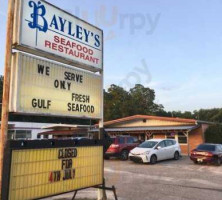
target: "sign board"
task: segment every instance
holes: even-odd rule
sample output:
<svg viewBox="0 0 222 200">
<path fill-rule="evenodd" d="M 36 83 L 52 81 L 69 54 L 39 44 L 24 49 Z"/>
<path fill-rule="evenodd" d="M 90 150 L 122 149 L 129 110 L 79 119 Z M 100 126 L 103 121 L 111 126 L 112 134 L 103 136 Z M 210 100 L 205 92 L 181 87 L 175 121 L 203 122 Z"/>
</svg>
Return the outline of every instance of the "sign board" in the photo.
<svg viewBox="0 0 222 200">
<path fill-rule="evenodd" d="M 17 9 L 15 13 L 15 19 L 17 19 L 14 26 L 14 37 L 13 41 L 15 48 L 29 52 L 37 55 L 42 56 L 68 64 L 70 64 L 93 71 L 101 71 L 103 64 L 103 32 L 98 28 L 56 7 L 45 1 L 39 0 L 22 0 L 17 2 Z"/>
<path fill-rule="evenodd" d="M 97 140 L 96 146 L 93 140 L 84 141 L 84 145 L 80 142 L 76 145 L 74 140 L 60 141 L 48 140 L 46 141 L 11 141 L 9 145 L 9 149 L 7 153 L 7 161 L 5 162 L 4 171 L 3 183 L 6 188 L 2 195 L 2 199 L 16 200 L 37 199 L 56 195 L 72 191 L 99 185 L 103 184 L 103 150 L 102 141 Z"/>
<path fill-rule="evenodd" d="M 75 69 L 64 65 L 58 64 L 34 57 L 21 53 L 16 53 L 13 57 L 13 62 L 10 97 L 10 112 L 44 115 L 65 116 L 83 118 L 87 118 L 98 119 L 102 118 L 102 77 L 93 73 L 84 71 L 79 69 Z"/>
</svg>

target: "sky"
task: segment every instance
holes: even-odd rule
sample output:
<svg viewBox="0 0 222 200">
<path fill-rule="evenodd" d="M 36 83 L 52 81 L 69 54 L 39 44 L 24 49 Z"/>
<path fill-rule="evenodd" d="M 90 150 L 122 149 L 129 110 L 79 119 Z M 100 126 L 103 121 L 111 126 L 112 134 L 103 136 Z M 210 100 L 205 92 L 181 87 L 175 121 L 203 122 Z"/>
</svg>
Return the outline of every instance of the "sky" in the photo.
<svg viewBox="0 0 222 200">
<path fill-rule="evenodd" d="M 222 13 L 222 1 L 218 0 L 143 0 L 123 0 L 119 1 L 91 0 L 49 0 L 47 1 L 103 29 L 104 33 L 104 87 L 107 89 L 111 84 L 115 84 L 125 88 L 126 90 L 138 83 L 155 90 L 156 96 L 156 103 L 162 104 L 167 111 L 177 110 L 186 111 L 190 111 L 209 108 L 222 107 Z M 0 22 L 1 26 L 0 31 L 0 74 L 4 73 L 4 58 L 7 6 L 7 1 L 0 0 Z"/>
</svg>

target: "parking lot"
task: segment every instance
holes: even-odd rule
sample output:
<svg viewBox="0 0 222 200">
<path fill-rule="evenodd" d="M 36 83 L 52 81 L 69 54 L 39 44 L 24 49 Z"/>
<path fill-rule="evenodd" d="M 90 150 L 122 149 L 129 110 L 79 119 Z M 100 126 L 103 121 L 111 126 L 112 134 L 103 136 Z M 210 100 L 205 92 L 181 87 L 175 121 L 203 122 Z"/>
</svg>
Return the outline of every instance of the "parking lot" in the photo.
<svg viewBox="0 0 222 200">
<path fill-rule="evenodd" d="M 105 162 L 105 175 L 107 183 L 107 186 L 115 185 L 117 189 L 117 194 L 120 200 L 222 200 L 222 166 L 219 167 L 211 165 L 195 165 L 190 161 L 188 157 L 184 157 L 177 161 L 171 160 L 160 162 L 155 165 L 143 164 L 139 164 L 128 161 L 121 161 L 117 159 L 112 159 Z M 96 189 L 89 189 L 84 191 L 79 191 L 77 198 L 83 199 L 86 197 L 89 199 L 96 199 Z M 70 193 L 62 196 L 51 198 L 52 199 L 72 199 L 72 194 Z M 109 200 L 114 199 L 111 192 L 107 192 Z"/>
</svg>

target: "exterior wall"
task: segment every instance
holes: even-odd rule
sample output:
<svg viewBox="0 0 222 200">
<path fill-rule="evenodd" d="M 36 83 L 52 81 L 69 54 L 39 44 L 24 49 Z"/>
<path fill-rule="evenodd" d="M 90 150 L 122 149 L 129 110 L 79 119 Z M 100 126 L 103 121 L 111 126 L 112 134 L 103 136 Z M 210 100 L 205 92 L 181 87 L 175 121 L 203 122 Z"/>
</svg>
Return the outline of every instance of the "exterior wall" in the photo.
<svg viewBox="0 0 222 200">
<path fill-rule="evenodd" d="M 105 126 L 108 127 L 113 127 L 111 128 L 120 127 L 138 127 L 145 126 L 143 127 L 152 126 L 174 126 L 191 125 L 196 125 L 192 123 L 178 122 L 172 121 L 158 120 L 154 120 L 148 119 L 144 122 L 143 123 L 143 119 L 139 119 L 137 120 L 133 120 L 120 123 L 117 123 L 110 126 Z"/>
<path fill-rule="evenodd" d="M 153 138 L 156 139 L 165 139 L 165 134 L 153 134 Z"/>
<path fill-rule="evenodd" d="M 186 144 L 180 144 L 181 152 L 181 154 L 186 155 L 188 155 L 188 145 Z"/>
<path fill-rule="evenodd" d="M 189 147 L 190 151 L 196 148 L 199 144 L 204 143 L 204 134 L 202 129 L 202 125 L 200 128 L 194 130 L 189 133 Z"/>
</svg>

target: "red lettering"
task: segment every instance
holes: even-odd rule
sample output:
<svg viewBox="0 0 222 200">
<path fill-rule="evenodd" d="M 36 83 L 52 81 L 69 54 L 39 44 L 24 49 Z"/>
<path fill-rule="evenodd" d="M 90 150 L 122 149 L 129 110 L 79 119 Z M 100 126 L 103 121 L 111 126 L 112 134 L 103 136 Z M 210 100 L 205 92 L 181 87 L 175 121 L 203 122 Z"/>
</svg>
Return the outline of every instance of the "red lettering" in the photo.
<svg viewBox="0 0 222 200">
<path fill-rule="evenodd" d="M 65 51 L 64 50 L 62 45 L 59 45 L 58 51 L 61 52 Z"/>
<path fill-rule="evenodd" d="M 54 36 L 54 42 L 59 43 L 59 41 L 60 41 L 58 36 Z"/>
<path fill-rule="evenodd" d="M 93 55 L 94 54 L 93 50 L 89 49 L 89 53 L 88 51 L 89 55 Z"/>
<path fill-rule="evenodd" d="M 85 57 L 83 53 L 80 53 L 80 58 L 86 59 L 83 57 Z"/>
<path fill-rule="evenodd" d="M 72 47 L 73 49 L 76 45 L 76 43 L 72 42 Z"/>
<path fill-rule="evenodd" d="M 82 50 L 82 46 L 81 45 L 77 45 L 77 50 L 80 51 Z"/>
<path fill-rule="evenodd" d="M 67 46 L 66 41 L 64 38 L 61 38 L 61 44 Z"/>
<path fill-rule="evenodd" d="M 45 47 L 51 48 L 51 42 L 46 40 L 45 41 Z"/>
</svg>

